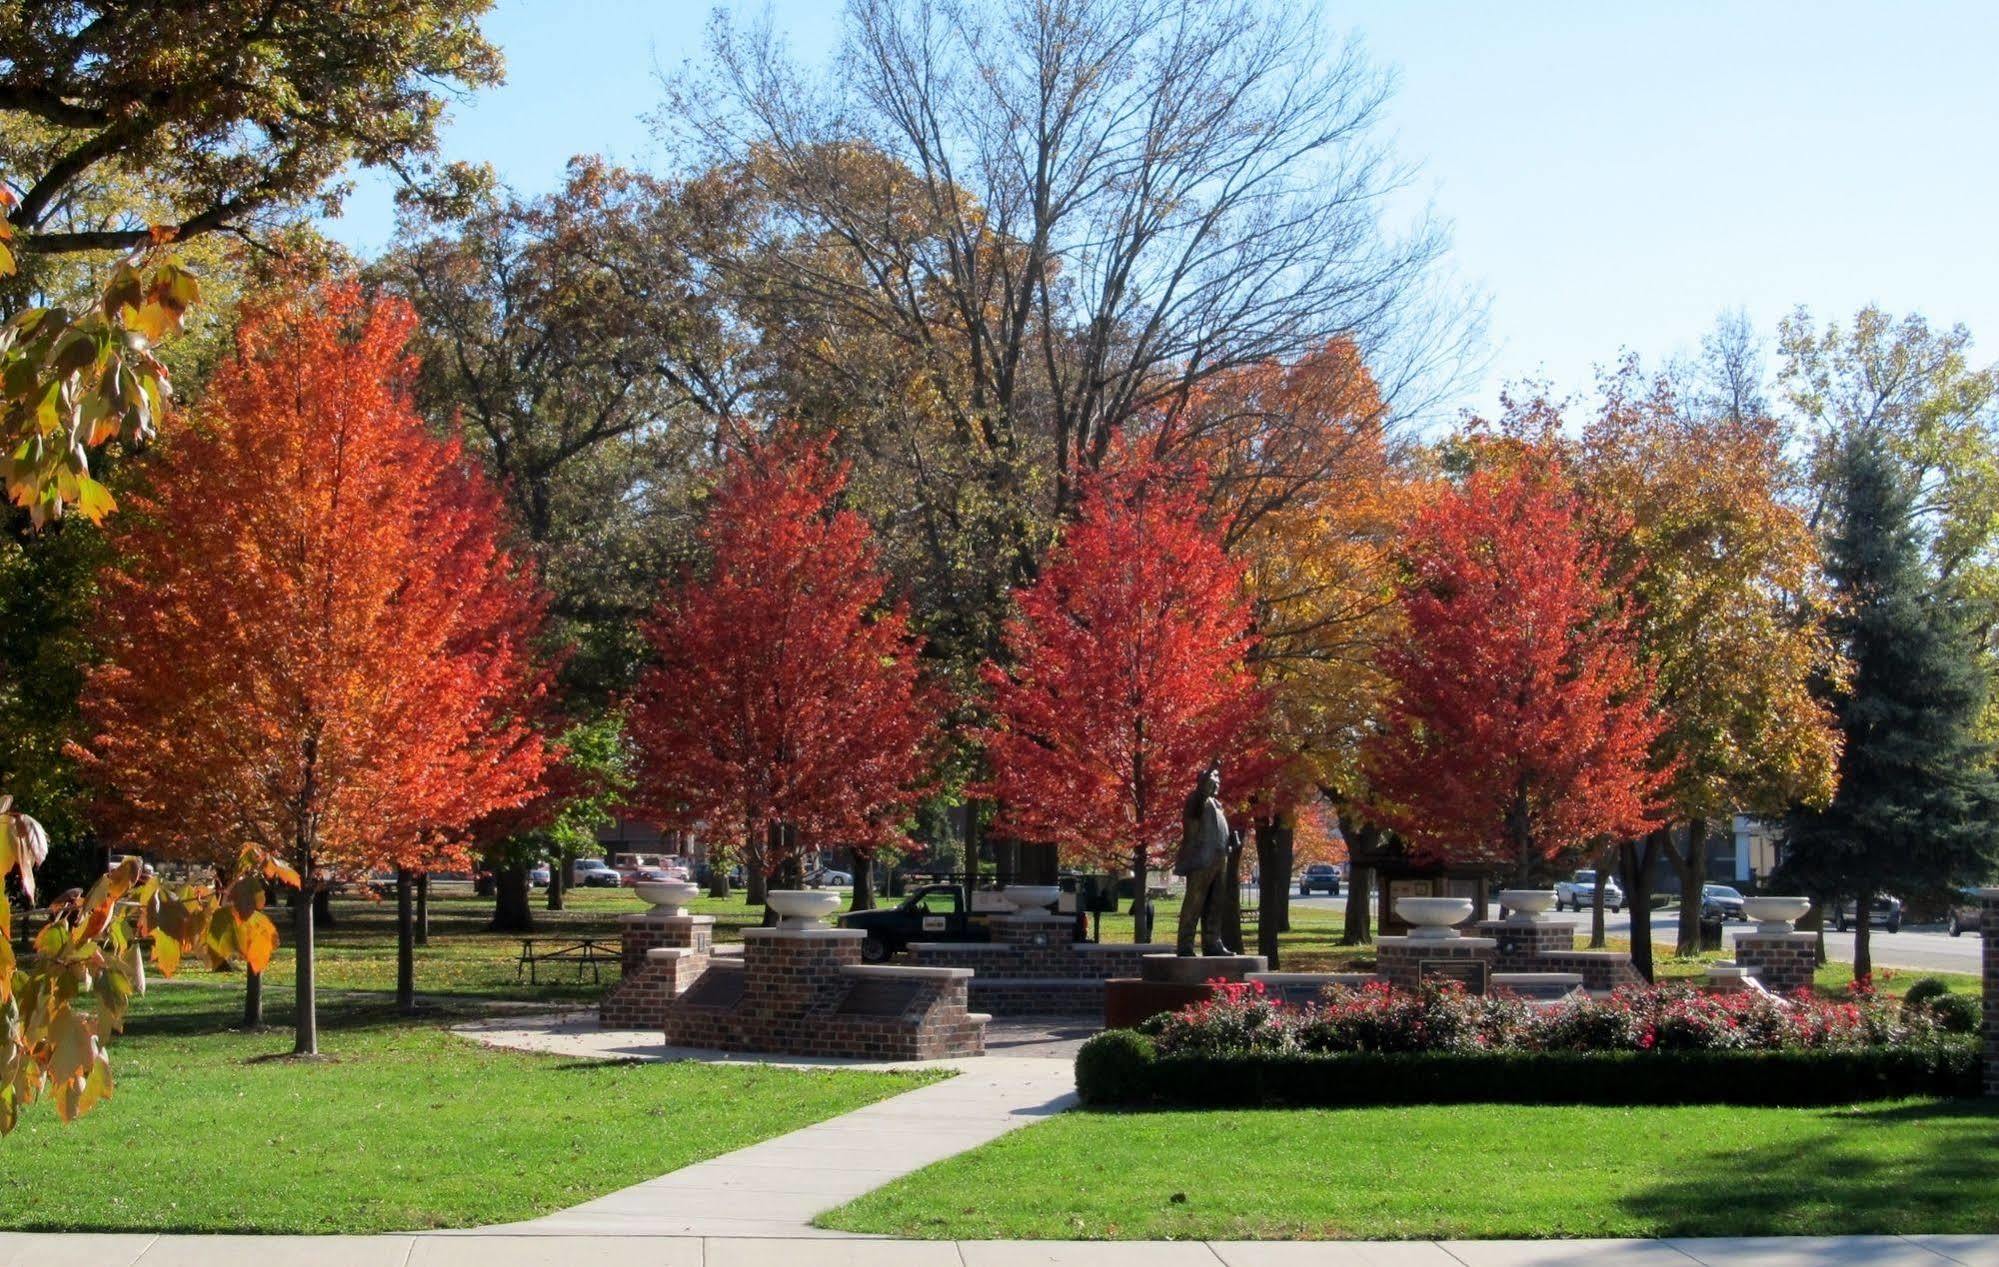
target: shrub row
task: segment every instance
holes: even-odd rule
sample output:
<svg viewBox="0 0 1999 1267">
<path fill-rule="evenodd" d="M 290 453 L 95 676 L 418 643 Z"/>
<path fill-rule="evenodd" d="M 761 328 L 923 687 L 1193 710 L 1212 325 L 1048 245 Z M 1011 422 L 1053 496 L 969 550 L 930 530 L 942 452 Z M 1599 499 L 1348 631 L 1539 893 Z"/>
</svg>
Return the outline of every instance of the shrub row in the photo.
<svg viewBox="0 0 1999 1267">
<path fill-rule="evenodd" d="M 1486 1102 L 1530 1104 L 1650 1105 L 1709 1104 L 1812 1106 L 1911 1096 L 1976 1096 L 1980 1090 L 1980 1052 L 1976 1038 L 1951 1035 L 1923 1043 L 1857 1049 L 1528 1052 L 1514 1050 L 1339 1053 L 1268 1052 L 1161 1056 L 1152 1038 L 1131 1030 L 1110 1030 L 1091 1039 L 1080 1049 L 1076 1066 L 1079 1097 L 1092 1107 L 1326 1107 Z"/>
</svg>

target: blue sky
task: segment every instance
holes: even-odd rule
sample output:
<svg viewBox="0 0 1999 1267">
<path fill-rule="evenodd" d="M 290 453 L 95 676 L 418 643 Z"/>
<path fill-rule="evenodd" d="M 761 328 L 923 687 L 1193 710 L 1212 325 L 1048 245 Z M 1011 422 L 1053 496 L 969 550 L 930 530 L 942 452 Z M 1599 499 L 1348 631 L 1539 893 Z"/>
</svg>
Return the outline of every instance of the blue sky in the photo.
<svg viewBox="0 0 1999 1267">
<path fill-rule="evenodd" d="M 1999 166 L 1992 158 L 1999 103 L 1990 63 L 1999 42 L 1999 3 L 1743 1 L 1739 3 L 1371 3 L 1329 4 L 1328 23 L 1358 34 L 1401 83 L 1388 117 L 1400 156 L 1421 165 L 1411 207 L 1427 202 L 1455 227 L 1452 267 L 1489 300 L 1488 368 L 1460 403 L 1489 408 L 1503 382 L 1543 376 L 1564 392 L 1588 387 L 1593 369 L 1630 347 L 1651 359 L 1690 349 L 1721 308 L 1743 306 L 1766 333 L 1796 303 L 1825 319 L 1870 302 L 1972 327 L 1986 358 L 1999 354 Z M 660 98 L 657 72 L 699 55 L 707 6 L 682 0 L 501 0 L 485 27 L 508 57 L 509 84 L 458 106 L 445 137 L 449 157 L 493 163 L 510 185 L 533 192 L 554 186 L 570 154 L 597 151 L 640 165 L 654 156 L 643 116 Z M 387 187 L 365 178 L 333 232 L 363 253 L 380 249 L 393 227 Z M 770 9 L 800 55 L 821 54 L 834 39 L 833 0 L 783 0 Z"/>
</svg>

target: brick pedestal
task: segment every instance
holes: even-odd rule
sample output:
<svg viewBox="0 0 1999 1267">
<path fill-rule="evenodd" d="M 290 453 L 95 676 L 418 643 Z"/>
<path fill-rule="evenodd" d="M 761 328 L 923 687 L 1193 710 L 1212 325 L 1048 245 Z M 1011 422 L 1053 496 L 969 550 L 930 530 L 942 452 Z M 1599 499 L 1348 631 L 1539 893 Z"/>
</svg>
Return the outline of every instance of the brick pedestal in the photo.
<svg viewBox="0 0 1999 1267">
<path fill-rule="evenodd" d="M 747 928 L 741 966 L 710 961 L 704 973 L 668 1003 L 661 1027 L 668 1045 L 811 1056 L 847 1056 L 886 1060 L 928 1059 L 981 1054 L 986 1016 L 966 1011 L 969 969 L 942 967 L 863 966 L 860 961 L 862 930 L 815 928 Z"/>
<path fill-rule="evenodd" d="M 706 969 L 712 947 L 713 916 L 667 915 L 648 912 L 620 917 L 620 956 L 622 979 L 600 1002 L 599 1021 L 604 1028 L 652 1029 L 660 1025 L 666 1003 Z M 648 959 L 649 952 L 656 949 L 686 951 L 684 955 L 665 957 L 657 964 Z"/>
<path fill-rule="evenodd" d="M 1426 961 L 1482 961 L 1490 972 L 1497 956 L 1497 944 L 1494 938 L 1478 936 L 1443 939 L 1421 939 L 1410 937 L 1384 937 L 1377 939 L 1377 975 L 1397 989 L 1415 990 L 1421 981 L 1421 965 Z"/>
<path fill-rule="evenodd" d="M 1528 973 L 1548 971 L 1541 958 L 1547 954 L 1571 951 L 1576 947 L 1573 927 L 1567 924 L 1547 922 L 1531 923 L 1509 920 L 1482 920 L 1475 926 L 1478 936 L 1492 940 L 1496 944 L 1493 972 Z"/>
<path fill-rule="evenodd" d="M 1817 934 L 1793 931 L 1784 933 L 1744 932 L 1737 935 L 1734 942 L 1735 961 L 1747 970 L 1770 992 L 1782 994 L 1809 987 L 1813 981 L 1816 968 Z"/>
<path fill-rule="evenodd" d="M 1981 925 L 1983 982 L 1984 1050 L 1983 1092 L 1988 1096 L 1999 1096 L 1999 887 L 1982 890 Z"/>
</svg>

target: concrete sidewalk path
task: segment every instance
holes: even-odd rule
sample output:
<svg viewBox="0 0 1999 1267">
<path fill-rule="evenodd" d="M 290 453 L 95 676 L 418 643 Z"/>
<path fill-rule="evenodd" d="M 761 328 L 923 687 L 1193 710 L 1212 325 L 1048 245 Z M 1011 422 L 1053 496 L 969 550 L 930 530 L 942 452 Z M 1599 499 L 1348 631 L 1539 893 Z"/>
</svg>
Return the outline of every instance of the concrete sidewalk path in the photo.
<svg viewBox="0 0 1999 1267">
<path fill-rule="evenodd" d="M 918 1169 L 1060 1112 L 1075 1102 L 1073 1068 L 1065 1061 L 987 1056 L 952 1063 L 956 1076 L 531 1221 L 452 1236 L 479 1236 L 485 1233 L 542 1236 L 846 1237 L 811 1227 L 813 1217 Z"/>
<path fill-rule="evenodd" d="M 214 1267 L 216 1263 L 252 1262 L 261 1267 L 789 1267 L 806 1263 L 813 1267 L 1696 1267 L 1950 1267 L 1999 1267 L 1999 1236 L 1956 1236 L 1570 1241 L 1327 1242 L 975 1242 L 730 1237 L 520 1236 L 488 1231 L 368 1237 L 263 1237 L 0 1233 L 0 1267 Z"/>
</svg>

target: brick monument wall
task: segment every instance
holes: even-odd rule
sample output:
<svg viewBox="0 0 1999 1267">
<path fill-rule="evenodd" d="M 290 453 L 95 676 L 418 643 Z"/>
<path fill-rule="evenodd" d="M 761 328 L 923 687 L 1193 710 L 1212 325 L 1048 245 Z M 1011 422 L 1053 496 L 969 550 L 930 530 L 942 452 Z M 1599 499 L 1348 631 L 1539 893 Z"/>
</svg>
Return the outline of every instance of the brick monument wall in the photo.
<svg viewBox="0 0 1999 1267">
<path fill-rule="evenodd" d="M 1510 920 L 1484 920 L 1475 925 L 1478 936 L 1492 939 L 1497 945 L 1492 971 L 1510 973 L 1552 971 L 1570 971 L 1545 967 L 1541 957 L 1550 953 L 1571 951 L 1576 947 L 1573 927 L 1562 923 L 1521 923 Z"/>
<path fill-rule="evenodd" d="M 860 930 L 758 928 L 745 930 L 742 966 L 712 964 L 696 988 L 682 990 L 668 1005 L 661 1027 L 668 1045 L 799 1055 L 898 1060 L 928 1059 L 981 1054 L 986 1016 L 967 1012 L 968 971 L 957 968 L 868 967 L 860 964 Z"/>
<path fill-rule="evenodd" d="M 712 950 L 713 916 L 673 915 L 646 913 L 620 916 L 620 948 L 621 980 L 600 1001 L 599 1022 L 604 1028 L 651 1029 L 659 1026 L 666 1003 L 705 970 Z M 653 949 L 677 949 L 691 952 L 671 963 L 655 964 L 647 959 Z"/>
</svg>

